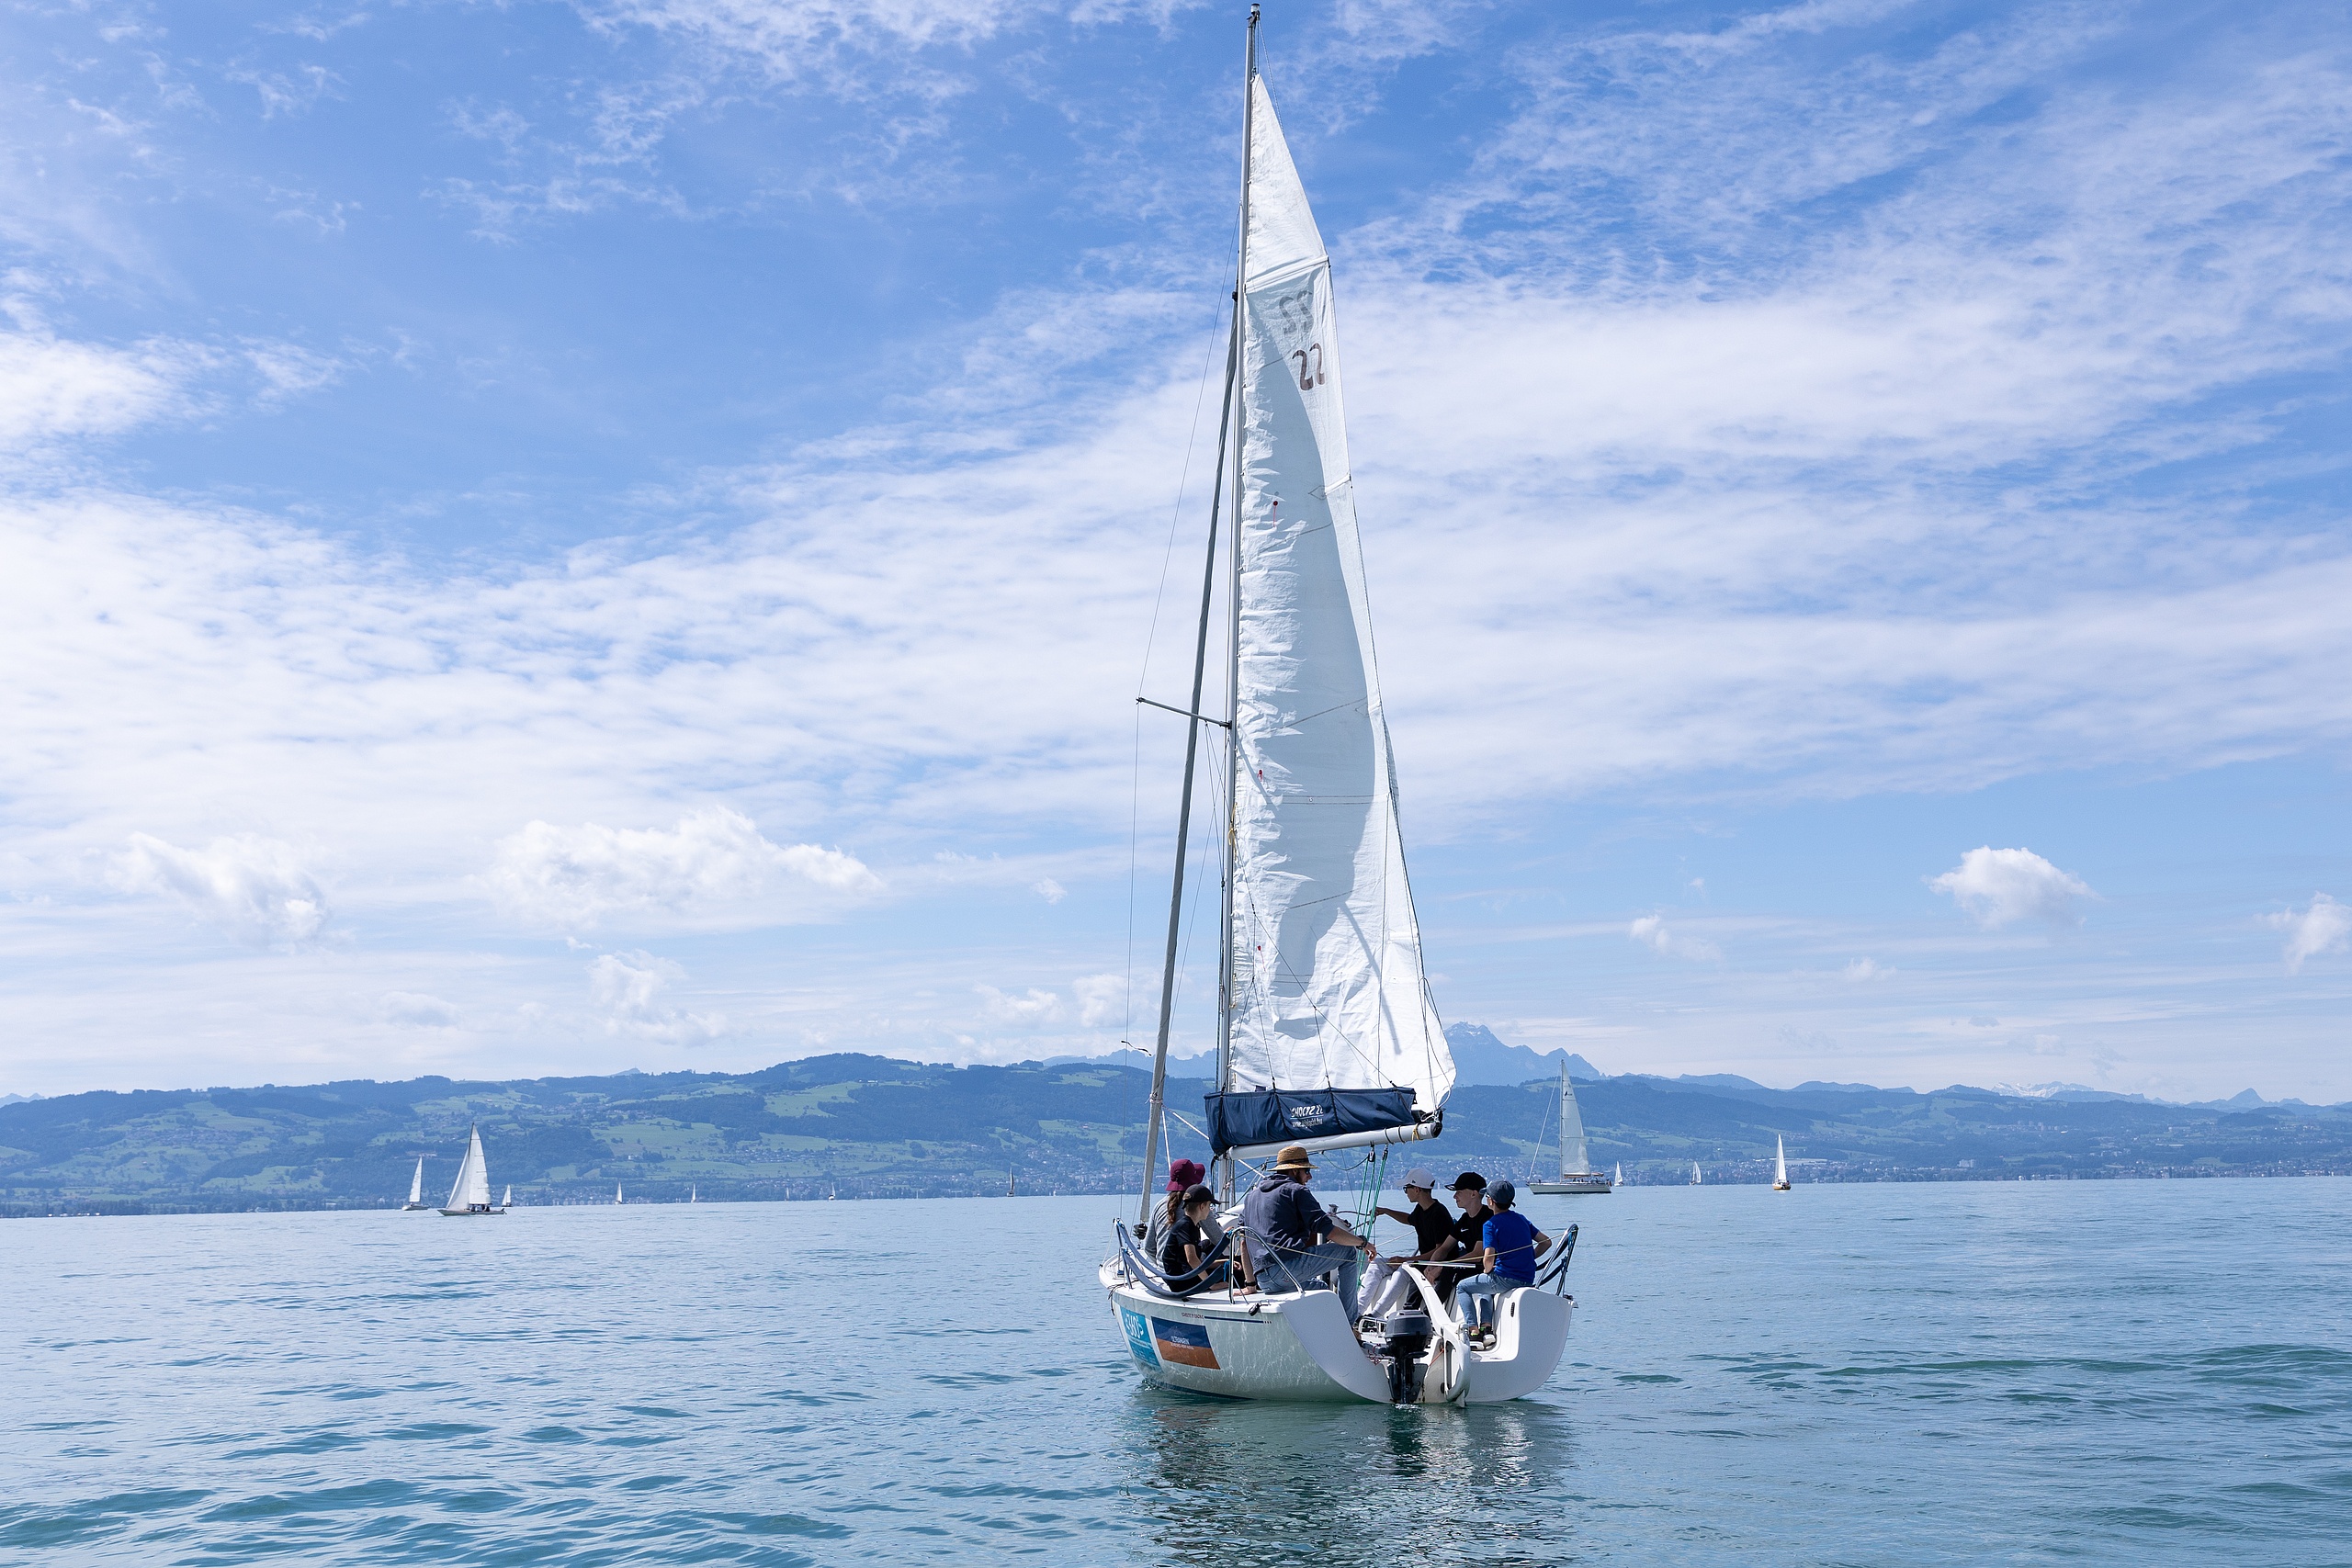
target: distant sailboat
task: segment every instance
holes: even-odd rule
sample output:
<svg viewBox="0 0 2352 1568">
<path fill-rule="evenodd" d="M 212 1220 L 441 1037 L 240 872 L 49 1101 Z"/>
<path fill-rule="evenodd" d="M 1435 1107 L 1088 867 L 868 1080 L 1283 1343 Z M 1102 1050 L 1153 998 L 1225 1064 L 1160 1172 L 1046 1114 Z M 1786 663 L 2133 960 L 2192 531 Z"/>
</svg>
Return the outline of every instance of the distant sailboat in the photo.
<svg viewBox="0 0 2352 1568">
<path fill-rule="evenodd" d="M 690 1196 L 689 1201 L 690 1204 L 698 1202 L 698 1185 L 690 1184 Z"/>
<path fill-rule="evenodd" d="M 1592 1168 L 1586 1134 L 1565 1061 L 1560 1068 L 1560 1100 L 1561 1141 L 1560 1171 L 1556 1180 L 1537 1180 L 1531 1183 L 1531 1191 L 1544 1195 L 1580 1194 L 1608 1194 L 1613 1184 L 1611 1178 Z"/>
<path fill-rule="evenodd" d="M 469 1145 L 447 1203 L 439 1212 L 446 1217 L 461 1217 L 503 1214 L 504 1208 L 492 1204 L 482 1142 L 477 1125 L 470 1131 Z"/>
<path fill-rule="evenodd" d="M 420 1156 L 413 1179 L 411 1191 L 403 1206 L 403 1212 L 425 1210 L 428 1206 L 423 1200 L 423 1190 L 422 1186 L 424 1160 Z"/>
<path fill-rule="evenodd" d="M 509 1208 L 513 1207 L 512 1188 L 510 1183 L 505 1188 L 499 1207 L 503 1208 Z"/>
<path fill-rule="evenodd" d="M 624 1201 L 623 1190 L 621 1184 L 616 1182 L 615 1201 L 616 1206 L 622 1205 Z"/>
<path fill-rule="evenodd" d="M 1612 1186 L 1622 1186 L 1624 1181 L 1621 1161 L 1615 1167 L 1612 1181 Z"/>
<path fill-rule="evenodd" d="M 1776 1168 L 1772 1189 L 1776 1191 L 1787 1191 L 1791 1190 L 1786 1162 L 1784 1138 L 1776 1134 Z"/>
<path fill-rule="evenodd" d="M 1696 1186 L 1702 1184 L 1702 1175 L 1699 1165 L 1695 1160 L 1692 1165 L 1692 1173 L 1690 1184 Z"/>
</svg>

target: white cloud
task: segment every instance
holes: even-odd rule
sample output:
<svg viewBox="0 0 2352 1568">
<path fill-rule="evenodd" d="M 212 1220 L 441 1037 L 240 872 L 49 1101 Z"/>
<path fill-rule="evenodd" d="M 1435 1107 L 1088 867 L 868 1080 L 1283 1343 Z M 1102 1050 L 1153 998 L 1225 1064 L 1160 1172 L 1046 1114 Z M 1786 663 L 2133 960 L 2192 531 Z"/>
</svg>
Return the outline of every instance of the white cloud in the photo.
<svg viewBox="0 0 2352 1568">
<path fill-rule="evenodd" d="M 687 974 L 681 964 L 641 951 L 603 954 L 588 965 L 590 1000 L 605 1011 L 607 1033 L 628 1033 L 676 1044 L 691 1044 L 715 1039 L 728 1032 L 724 1015 L 691 1013 L 663 1000 L 663 992 Z"/>
<path fill-rule="evenodd" d="M 613 829 L 592 823 L 568 828 L 537 820 L 501 842 L 485 881 L 500 906 L 537 923 L 587 930 L 614 916 L 703 916 L 733 909 L 752 922 L 783 920 L 807 907 L 810 894 L 854 897 L 880 891 L 881 881 L 858 860 L 839 851 L 808 844 L 779 846 L 764 839 L 749 817 L 725 807 L 689 811 L 673 829 Z"/>
<path fill-rule="evenodd" d="M 1845 965 L 1842 974 L 1849 982 L 1860 984 L 1895 973 L 1894 967 L 1877 964 L 1872 958 L 1863 957 L 1853 960 Z"/>
<path fill-rule="evenodd" d="M 1669 930 L 1662 915 L 1653 914 L 1635 919 L 1627 931 L 1632 941 L 1647 946 L 1661 955 L 1707 962 L 1718 961 L 1722 955 L 1717 945 L 1704 940 L 1689 937 Z"/>
<path fill-rule="evenodd" d="M 185 355 L 164 350 L 129 352 L 27 333 L 0 332 L 0 451 L 17 450 L 56 438 L 115 434 L 148 420 L 173 405 L 187 368 Z"/>
<path fill-rule="evenodd" d="M 205 850 L 185 850 L 147 833 L 133 833 L 127 850 L 115 859 L 110 879 L 126 892 L 168 895 L 242 942 L 256 946 L 305 944 L 319 937 L 330 915 L 326 897 L 290 844 L 252 834 L 214 838 Z"/>
<path fill-rule="evenodd" d="M 1031 885 L 1031 889 L 1050 904 L 1058 904 L 1066 895 L 1066 890 L 1059 882 L 1051 877 L 1046 877 Z"/>
<path fill-rule="evenodd" d="M 2039 919 L 2058 927 L 2079 924 L 2078 901 L 2098 897 L 2086 884 L 2030 850 L 1982 847 L 1967 852 L 1954 869 L 1928 881 L 1930 888 L 1949 895 L 1986 930 L 1995 930 L 2021 919 Z"/>
<path fill-rule="evenodd" d="M 1080 977 L 1073 982 L 1072 988 L 1080 1003 L 1080 1021 L 1082 1026 L 1092 1028 L 1108 1025 L 1122 1018 L 1126 999 L 1125 978 L 1116 974 L 1101 974 Z"/>
<path fill-rule="evenodd" d="M 2288 974 L 2299 974 L 2309 958 L 2345 948 L 2352 940 L 2352 907 L 2342 904 L 2325 893 L 2314 893 L 2309 906 L 2301 912 L 2289 911 L 2265 916 L 2266 923 L 2289 932 L 2283 955 Z"/>
<path fill-rule="evenodd" d="M 1064 1014 L 1063 1000 L 1057 992 L 1032 987 L 1023 995 L 1010 995 L 992 986 L 981 985 L 975 987 L 989 1018 L 1003 1022 L 1028 1025 L 1060 1021 Z"/>
<path fill-rule="evenodd" d="M 459 1021 L 459 1010 L 452 1004 L 439 998 L 424 994 L 402 991 L 390 991 L 379 999 L 379 1011 L 384 1020 L 401 1028 L 453 1028 Z"/>
</svg>

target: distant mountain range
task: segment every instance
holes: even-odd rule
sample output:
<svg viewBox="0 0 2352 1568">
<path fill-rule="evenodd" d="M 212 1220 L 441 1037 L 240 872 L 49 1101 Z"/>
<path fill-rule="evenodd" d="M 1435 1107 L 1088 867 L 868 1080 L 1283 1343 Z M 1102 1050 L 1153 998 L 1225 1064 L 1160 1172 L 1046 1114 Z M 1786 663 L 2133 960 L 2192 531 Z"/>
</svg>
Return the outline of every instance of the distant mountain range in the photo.
<svg viewBox="0 0 2352 1568">
<path fill-rule="evenodd" d="M 80 1093 L 0 1105 L 0 1213 L 397 1205 L 422 1154 L 432 1197 L 451 1179 L 469 1125 L 481 1124 L 495 1187 L 513 1181 L 522 1202 L 608 1201 L 616 1180 L 638 1201 L 682 1201 L 695 1185 L 706 1200 L 962 1195 L 1125 1191 L 1136 1188 L 1149 1075 L 1137 1066 L 1093 1062 L 957 1067 L 832 1055 L 744 1074 L 641 1074 L 494 1082 L 354 1080 L 313 1086 Z M 1583 1079 L 1577 1089 L 1596 1160 L 1639 1183 L 1684 1183 L 1694 1160 L 1713 1182 L 1763 1181 L 1780 1136 L 1802 1181 L 2352 1173 L 2352 1106 L 2252 1105 L 2178 1106 L 2092 1091 L 2024 1096 L 1959 1087 L 1927 1093 L 1817 1082 L 1778 1090 L 1733 1075 L 1666 1078 L 1629 1075 Z M 1453 1094 L 1440 1141 L 1391 1152 L 1391 1160 L 1523 1177 L 1556 1166 L 1558 1054 L 1518 1053 L 1481 1029 L 1464 1056 L 1536 1071 L 1517 1085 L 1464 1080 Z M 1181 1118 L 1197 1119 L 1204 1080 L 1170 1077 L 1175 1153 L 1204 1153 Z"/>
<path fill-rule="evenodd" d="M 1556 1080 L 1563 1061 L 1573 1082 L 1596 1082 L 1608 1077 L 1581 1055 L 1558 1048 L 1545 1054 L 1505 1043 L 1485 1024 L 1459 1021 L 1446 1027 L 1445 1035 L 1455 1064 L 1458 1085 L 1511 1087 L 1544 1079 Z M 2227 1100 L 2198 1102 L 2164 1101 L 2141 1095 L 2061 1082 L 2030 1086 L 1999 1084 L 1987 1090 L 1955 1085 L 1952 1089 L 2068 1102 L 2118 1100 L 2149 1104 L 2183 1104 L 2211 1108 L 2248 1109 L 2267 1105 L 2302 1106 L 2301 1100 L 2267 1100 L 2250 1088 Z M 1736 1074 L 1685 1075 L 1657 1081 L 1743 1091 L 1782 1092 Z M 1094 1056 L 1060 1055 L 1046 1058 L 1044 1066 L 1076 1065 L 1149 1066 L 1149 1052 L 1131 1051 Z M 1907 1089 L 1886 1090 L 1871 1085 L 1808 1080 L 1789 1092 L 1914 1093 Z M 1207 1053 L 1190 1057 L 1170 1056 L 1170 1071 L 1179 1077 L 1209 1077 L 1214 1058 Z"/>
<path fill-rule="evenodd" d="M 1459 1022 L 1447 1027 L 1444 1034 L 1453 1057 L 1459 1085 L 1513 1086 L 1542 1077 L 1556 1078 L 1563 1060 L 1574 1080 L 1596 1080 L 1604 1076 L 1580 1055 L 1558 1049 L 1544 1055 L 1528 1048 L 1507 1044 L 1483 1024 Z M 1133 1051 L 1090 1057 L 1066 1055 L 1046 1058 L 1045 1066 L 1086 1065 L 1149 1066 L 1149 1052 Z M 1213 1053 L 1189 1057 L 1170 1056 L 1170 1070 L 1195 1077 L 1210 1077 L 1213 1067 Z"/>
</svg>

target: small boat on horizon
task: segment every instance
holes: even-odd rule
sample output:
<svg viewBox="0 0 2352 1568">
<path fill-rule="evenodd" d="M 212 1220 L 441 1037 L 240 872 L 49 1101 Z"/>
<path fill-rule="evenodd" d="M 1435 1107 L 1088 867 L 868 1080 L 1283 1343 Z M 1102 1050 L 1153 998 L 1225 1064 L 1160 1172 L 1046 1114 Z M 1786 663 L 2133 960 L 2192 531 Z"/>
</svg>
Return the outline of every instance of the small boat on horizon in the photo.
<svg viewBox="0 0 2352 1568">
<path fill-rule="evenodd" d="M 513 1204 L 512 1187 L 509 1183 L 505 1188 L 499 1206 L 503 1209 L 511 1208 Z"/>
<path fill-rule="evenodd" d="M 1560 1089 L 1561 1151 L 1559 1175 L 1555 1180 L 1532 1180 L 1529 1190 L 1541 1195 L 1608 1194 L 1614 1186 L 1611 1178 L 1592 1168 L 1588 1142 L 1565 1059 L 1560 1066 Z"/>
<path fill-rule="evenodd" d="M 412 1188 L 406 1202 L 402 1206 L 402 1212 L 423 1211 L 430 1207 L 423 1200 L 423 1178 L 424 1167 L 424 1157 L 419 1156 L 412 1182 Z"/>
<path fill-rule="evenodd" d="M 1702 1176 L 1699 1163 L 1692 1161 L 1690 1186 L 1699 1186 L 1703 1184 Z"/>
<path fill-rule="evenodd" d="M 689 1201 L 690 1204 L 698 1203 L 698 1185 L 690 1184 L 690 1194 Z"/>
<path fill-rule="evenodd" d="M 445 1217 L 494 1216 L 505 1213 L 503 1207 L 492 1204 L 482 1141 L 477 1124 L 470 1129 L 468 1148 L 446 1205 L 439 1212 Z"/>
<path fill-rule="evenodd" d="M 1784 1139 L 1782 1135 L 1776 1134 L 1776 1166 L 1772 1190 L 1776 1191 L 1790 1191 L 1791 1188 L 1786 1161 Z"/>
<path fill-rule="evenodd" d="M 625 1202 L 622 1185 L 616 1182 L 615 1202 L 616 1206 L 620 1206 Z"/>
</svg>

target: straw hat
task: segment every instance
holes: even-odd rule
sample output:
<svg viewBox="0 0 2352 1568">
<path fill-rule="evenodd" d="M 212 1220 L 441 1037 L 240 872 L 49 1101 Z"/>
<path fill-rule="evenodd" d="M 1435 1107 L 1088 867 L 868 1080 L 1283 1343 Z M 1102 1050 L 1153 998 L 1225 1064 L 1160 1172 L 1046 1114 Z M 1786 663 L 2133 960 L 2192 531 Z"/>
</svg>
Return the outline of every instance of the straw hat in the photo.
<svg viewBox="0 0 2352 1568">
<path fill-rule="evenodd" d="M 1295 1169 L 1311 1172 L 1312 1167 L 1307 1151 L 1301 1145 L 1290 1145 L 1281 1150 L 1272 1168 L 1278 1171 L 1291 1170 Z"/>
</svg>

